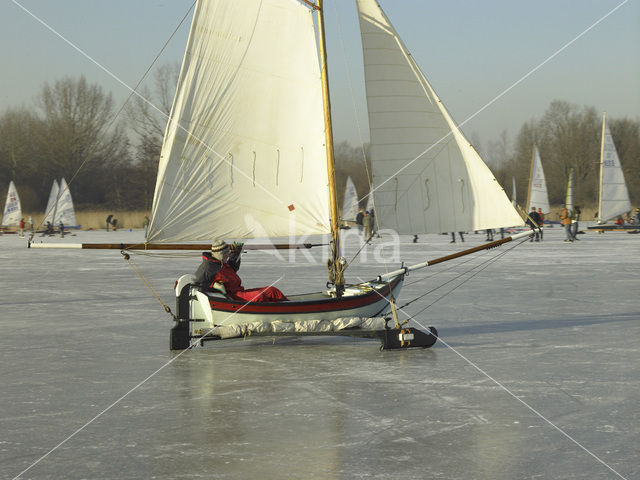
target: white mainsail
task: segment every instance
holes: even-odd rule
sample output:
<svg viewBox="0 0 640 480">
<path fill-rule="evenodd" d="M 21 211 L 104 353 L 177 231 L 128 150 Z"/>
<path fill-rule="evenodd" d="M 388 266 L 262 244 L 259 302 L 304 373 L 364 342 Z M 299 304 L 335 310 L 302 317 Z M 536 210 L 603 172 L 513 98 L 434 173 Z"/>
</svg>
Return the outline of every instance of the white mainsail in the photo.
<svg viewBox="0 0 640 480">
<path fill-rule="evenodd" d="M 368 108 L 376 217 L 380 228 L 389 228 L 405 234 L 434 233 L 504 227 L 522 224 L 522 220 L 513 207 L 504 191 L 480 157 L 456 125 L 375 0 L 357 0 L 364 56 L 365 79 Z"/>
<path fill-rule="evenodd" d="M 18 225 L 22 217 L 22 213 L 20 201 L 17 191 L 13 181 L 10 181 L 3 213 L 0 226 Z"/>
<path fill-rule="evenodd" d="M 573 205 L 574 199 L 573 200 L 574 192 L 574 171 L 571 167 L 569 174 L 566 193 L 565 204 L 566 209 L 571 212 L 574 208 L 574 203 Z"/>
<path fill-rule="evenodd" d="M 357 215 L 359 210 L 359 205 L 357 192 L 354 184 L 350 176 L 347 179 L 343 204 L 342 215 L 342 220 L 355 221 Z"/>
<path fill-rule="evenodd" d="M 71 193 L 68 186 L 64 178 L 62 178 L 60 184 L 59 193 L 57 197 L 57 205 L 55 211 L 55 220 L 53 223 L 55 227 L 62 223 L 66 226 L 77 226 Z"/>
<path fill-rule="evenodd" d="M 527 212 L 531 211 L 531 207 L 540 208 L 544 214 L 548 214 L 550 212 L 550 208 L 545 177 L 538 149 L 534 145 L 533 151 L 529 187 L 527 207 L 526 205 Z"/>
<path fill-rule="evenodd" d="M 598 213 L 599 222 L 603 223 L 631 210 L 631 205 L 627 188 L 621 164 L 608 126 L 606 123 L 606 114 L 603 114 L 602 140 L 601 145 L 600 174 L 599 204 Z"/>
<path fill-rule="evenodd" d="M 45 216 L 42 223 L 46 225 L 48 223 L 54 224 L 54 217 L 56 213 L 57 204 L 57 200 L 59 195 L 59 186 L 58 182 L 54 179 L 50 193 L 45 211 Z"/>
<path fill-rule="evenodd" d="M 325 143 L 321 79 L 312 12 L 308 7 L 296 1 L 266 0 L 259 2 L 247 0 L 197 2 L 170 120 L 163 143 L 148 235 L 149 242 L 192 241 L 208 241 L 214 236 L 225 238 L 280 237 L 330 232 L 329 193 Z"/>
</svg>

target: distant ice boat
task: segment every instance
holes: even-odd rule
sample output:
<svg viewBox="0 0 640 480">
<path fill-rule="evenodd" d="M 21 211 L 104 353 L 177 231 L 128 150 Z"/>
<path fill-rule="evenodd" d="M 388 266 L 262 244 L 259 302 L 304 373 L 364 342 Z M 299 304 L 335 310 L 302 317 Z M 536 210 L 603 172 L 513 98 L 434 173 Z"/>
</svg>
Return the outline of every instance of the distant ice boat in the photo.
<svg viewBox="0 0 640 480">
<path fill-rule="evenodd" d="M 601 144 L 599 193 L 598 198 L 597 225 L 588 227 L 589 230 L 603 231 L 608 230 L 615 230 L 636 231 L 639 227 L 635 225 L 628 225 L 606 224 L 612 219 L 630 212 L 632 208 L 622 168 L 613 139 L 606 121 L 606 113 L 603 113 Z"/>
<path fill-rule="evenodd" d="M 59 183 L 54 179 L 48 200 L 43 223 L 45 227 L 50 224 L 54 230 L 59 228 L 61 222 L 65 229 L 72 228 L 80 228 L 76 220 L 72 197 L 68 185 L 63 177 Z"/>
<path fill-rule="evenodd" d="M 3 227 L 18 226 L 22 216 L 21 204 L 17 190 L 13 181 L 10 181 L 0 226 L 4 229 Z"/>
<path fill-rule="evenodd" d="M 604 223 L 628 212 L 631 210 L 631 204 L 621 164 L 608 126 L 606 122 L 606 112 L 603 116 L 600 167 L 599 197 L 598 204 L 598 223 Z"/>
<path fill-rule="evenodd" d="M 527 213 L 530 212 L 532 207 L 539 208 L 542 210 L 543 214 L 547 215 L 550 211 L 550 207 L 548 198 L 548 194 L 546 182 L 541 160 L 537 147 L 534 145 L 532 153 L 529 182 L 529 186 L 526 205 Z"/>
</svg>

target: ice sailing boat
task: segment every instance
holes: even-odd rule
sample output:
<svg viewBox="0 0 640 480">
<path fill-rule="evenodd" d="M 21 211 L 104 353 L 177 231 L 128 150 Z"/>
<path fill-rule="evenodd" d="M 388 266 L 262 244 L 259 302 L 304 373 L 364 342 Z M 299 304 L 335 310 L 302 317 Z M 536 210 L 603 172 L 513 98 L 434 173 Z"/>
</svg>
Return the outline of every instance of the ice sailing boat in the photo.
<svg viewBox="0 0 640 480">
<path fill-rule="evenodd" d="M 356 219 L 359 209 L 358 195 L 354 184 L 350 176 L 348 177 L 346 182 L 345 193 L 343 202 L 342 215 L 341 219 L 343 225 L 355 225 Z"/>
<path fill-rule="evenodd" d="M 622 168 L 613 139 L 606 121 L 606 113 L 604 113 L 602 123 L 602 133 L 600 163 L 600 176 L 597 219 L 599 226 L 589 227 L 592 229 L 603 230 L 602 224 L 621 215 L 631 211 L 631 205 L 627 188 Z M 617 225 L 610 227 L 615 228 L 622 228 Z"/>
<path fill-rule="evenodd" d="M 76 220 L 73 202 L 70 190 L 64 178 L 61 178 L 59 193 L 57 198 L 56 213 L 54 225 L 58 226 L 62 223 L 65 228 L 80 228 Z"/>
<path fill-rule="evenodd" d="M 10 181 L 0 226 L 3 229 L 10 226 L 18 226 L 22 217 L 21 204 L 17 190 L 13 181 Z"/>
<path fill-rule="evenodd" d="M 537 147 L 534 145 L 532 153 L 532 157 L 530 171 L 529 187 L 527 197 L 527 201 L 526 206 L 527 212 L 531 211 L 531 207 L 540 208 L 543 214 L 547 215 L 550 211 L 546 182 L 541 160 Z"/>
<path fill-rule="evenodd" d="M 62 225 L 66 228 L 80 228 L 76 221 L 74 206 L 70 190 L 64 178 L 59 183 L 54 179 L 48 200 L 43 223 L 45 225 L 50 225 L 47 230 L 51 230 L 58 228 Z"/>
<path fill-rule="evenodd" d="M 46 226 L 48 231 L 53 230 L 54 222 L 56 214 L 57 200 L 59 195 L 60 187 L 57 181 L 54 178 L 48 199 L 44 218 L 42 224 Z"/>
<path fill-rule="evenodd" d="M 385 347 L 432 346 L 436 335 L 400 326 L 392 299 L 399 294 L 405 276 L 411 271 L 530 235 L 526 232 L 437 259 L 403 267 L 358 284 L 344 284 L 345 259 L 340 257 L 339 214 L 336 198 L 330 104 L 326 64 L 322 0 L 265 0 L 261 2 L 233 0 L 197 1 L 178 85 L 162 148 L 146 245 L 116 245 L 111 248 L 182 248 L 176 242 L 210 242 L 195 247 L 207 249 L 213 237 L 229 239 L 276 238 L 331 234 L 328 287 L 314 293 L 288 295 L 288 301 L 248 303 L 231 299 L 222 292 L 205 292 L 193 284 L 193 275 L 180 276 L 175 288 L 177 308 L 170 339 L 171 349 L 188 348 L 191 342 L 252 335 L 344 335 L 379 336 Z M 371 139 L 376 215 L 380 228 L 391 228 L 400 233 L 432 233 L 505 227 L 524 224 L 497 181 L 455 124 L 375 0 L 358 0 Z M 391 308 L 394 318 L 392 326 L 378 316 Z"/>
</svg>

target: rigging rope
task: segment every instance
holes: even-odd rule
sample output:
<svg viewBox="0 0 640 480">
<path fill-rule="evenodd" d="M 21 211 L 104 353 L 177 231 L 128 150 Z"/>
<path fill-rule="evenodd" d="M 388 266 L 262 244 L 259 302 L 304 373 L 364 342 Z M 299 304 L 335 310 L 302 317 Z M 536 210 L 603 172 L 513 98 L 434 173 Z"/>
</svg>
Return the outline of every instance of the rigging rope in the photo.
<svg viewBox="0 0 640 480">
<path fill-rule="evenodd" d="M 123 250 L 121 253 L 124 258 L 128 263 L 144 284 L 145 284 L 152 294 L 164 308 L 164 310 L 172 316 L 174 320 L 178 320 L 176 316 L 172 312 L 170 307 L 164 303 L 160 297 L 149 283 L 139 271 L 131 260 L 129 254 Z"/>
<path fill-rule="evenodd" d="M 466 283 L 492 264 L 508 253 L 512 250 L 528 240 L 527 238 L 524 239 L 498 254 L 484 261 L 483 263 L 476 265 L 441 285 L 430 290 L 407 302 L 398 308 L 403 309 L 407 306 L 424 297 L 467 274 L 477 269 L 477 270 L 465 280 L 428 305 L 412 315 L 407 321 L 412 319 L 416 316 L 432 306 L 436 303 L 449 295 L 454 291 Z M 459 266 L 463 263 L 455 265 Z"/>
<path fill-rule="evenodd" d="M 486 250 L 478 255 L 469 257 L 459 263 L 451 265 L 451 266 L 442 270 L 435 272 L 430 275 L 428 275 L 419 278 L 411 282 L 404 283 L 404 287 L 412 285 L 416 283 L 420 283 L 427 279 L 437 276 L 450 271 L 468 263 L 476 260 L 484 255 L 488 254 L 490 250 Z"/>
</svg>

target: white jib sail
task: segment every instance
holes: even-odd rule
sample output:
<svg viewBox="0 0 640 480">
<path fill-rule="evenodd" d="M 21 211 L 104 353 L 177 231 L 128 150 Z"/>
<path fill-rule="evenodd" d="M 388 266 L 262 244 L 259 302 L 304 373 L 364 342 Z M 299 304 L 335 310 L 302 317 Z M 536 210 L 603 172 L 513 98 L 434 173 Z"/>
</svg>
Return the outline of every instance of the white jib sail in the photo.
<svg viewBox="0 0 640 480">
<path fill-rule="evenodd" d="M 57 227 L 61 222 L 66 226 L 76 226 L 77 224 L 71 194 L 68 186 L 64 178 L 61 179 L 57 202 L 57 206 L 55 210 L 55 221 L 52 223 Z"/>
<path fill-rule="evenodd" d="M 603 117 L 603 129 L 604 135 L 602 145 L 599 217 L 601 222 L 605 222 L 614 218 L 631 210 L 631 205 L 622 167 L 608 126 L 605 117 Z"/>
<path fill-rule="evenodd" d="M 59 186 L 58 182 L 54 179 L 50 193 L 45 211 L 45 216 L 42 223 L 45 225 L 49 222 L 53 225 L 55 212 L 57 205 L 57 201 L 59 194 Z"/>
<path fill-rule="evenodd" d="M 531 171 L 531 175 L 529 187 L 529 201 L 527 207 L 527 212 L 531 211 L 531 207 L 540 208 L 544 214 L 548 214 L 550 211 L 546 182 L 540 156 L 537 147 L 534 147 L 533 162 Z"/>
<path fill-rule="evenodd" d="M 22 213 L 20 201 L 17 191 L 13 181 L 10 182 L 3 213 L 0 225 L 3 226 L 18 225 L 22 217 Z"/>
<path fill-rule="evenodd" d="M 409 53 L 389 21 L 375 0 L 357 0 L 363 48 L 373 170 L 374 198 L 379 228 L 389 228 L 405 234 L 433 233 L 487 229 L 519 225 L 523 223 L 504 191 L 480 157 L 458 128 Z"/>
<path fill-rule="evenodd" d="M 570 169 L 565 201 L 565 206 L 568 211 L 573 211 L 574 207 L 573 201 L 574 179 L 574 170 Z"/>
<path fill-rule="evenodd" d="M 207 241 L 213 236 L 227 238 L 280 237 L 330 232 L 329 197 L 320 70 L 311 10 L 298 1 L 266 0 L 259 2 L 248 0 L 212 0 L 197 3 L 176 93 L 162 148 L 148 237 L 149 242 L 190 241 Z"/>
<path fill-rule="evenodd" d="M 343 204 L 342 215 L 342 220 L 355 221 L 357 215 L 359 210 L 359 205 L 357 192 L 354 184 L 350 176 L 347 179 Z"/>
</svg>

